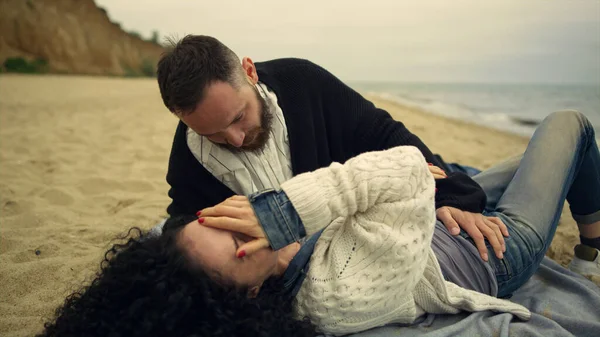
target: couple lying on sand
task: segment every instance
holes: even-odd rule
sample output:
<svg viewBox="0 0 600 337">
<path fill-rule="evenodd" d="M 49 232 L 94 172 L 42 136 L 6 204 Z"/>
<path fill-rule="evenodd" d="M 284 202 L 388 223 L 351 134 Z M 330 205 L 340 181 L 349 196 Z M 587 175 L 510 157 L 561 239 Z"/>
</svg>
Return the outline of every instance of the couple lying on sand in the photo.
<svg viewBox="0 0 600 337">
<path fill-rule="evenodd" d="M 90 285 L 68 297 L 40 336 L 312 336 L 319 332 L 342 335 L 392 323 L 413 324 L 426 315 L 490 310 L 510 313 L 526 321 L 531 315 L 528 309 L 509 300 L 510 296 L 536 272 L 552 240 L 566 199 L 579 226 L 582 245 L 577 246 L 572 269 L 581 273 L 600 274 L 600 156 L 591 124 L 582 114 L 570 110 L 552 114 L 540 124 L 524 154 L 472 177 L 460 173 L 443 171 L 439 162 L 417 136 L 320 67 L 304 60 L 284 59 L 254 64 L 248 57 L 240 63 L 236 55 L 214 38 L 188 35 L 158 65 L 158 81 L 164 103 L 181 121 L 175 135 L 167 177 L 173 202 L 168 210 L 171 215 L 159 236 L 133 229 L 123 243 L 114 245 L 106 254 L 100 272 Z"/>
<path fill-rule="evenodd" d="M 43 336 L 83 335 L 90 336 L 145 336 L 152 335 L 197 336 L 217 335 L 312 336 L 319 332 L 342 335 L 392 323 L 413 323 L 426 313 L 451 313 L 487 310 L 511 313 L 526 321 L 530 316 L 529 310 L 506 299 L 535 273 L 553 238 L 565 199 L 569 202 L 574 218 L 589 230 L 597 230 L 600 225 L 600 155 L 590 123 L 583 115 L 572 111 L 553 113 L 540 124 L 521 159 L 516 158 L 476 175 L 473 179 L 487 191 L 488 197 L 483 214 L 489 229 L 501 232 L 501 251 L 495 251 L 488 242 L 488 261 L 471 259 L 477 254 L 475 240 L 464 233 L 453 237 L 436 218 L 434 180 L 447 177 L 442 170 L 428 164 L 416 148 L 406 146 L 362 154 L 346 162 L 299 175 L 282 184 L 281 188 L 247 196 L 234 196 L 219 204 L 199 211 L 197 216 L 182 216 L 169 222 L 160 236 L 138 232 L 107 252 L 101 271 L 89 286 L 70 296 L 58 311 L 56 319 L 47 325 Z M 587 272 L 598 272 L 598 265 L 591 261 Z M 470 245 L 471 258 L 465 257 L 465 245 Z M 582 246 L 580 248 L 597 254 L 597 248 Z M 477 279 L 463 277 L 479 271 Z M 450 257 L 442 252 L 456 252 Z"/>
</svg>

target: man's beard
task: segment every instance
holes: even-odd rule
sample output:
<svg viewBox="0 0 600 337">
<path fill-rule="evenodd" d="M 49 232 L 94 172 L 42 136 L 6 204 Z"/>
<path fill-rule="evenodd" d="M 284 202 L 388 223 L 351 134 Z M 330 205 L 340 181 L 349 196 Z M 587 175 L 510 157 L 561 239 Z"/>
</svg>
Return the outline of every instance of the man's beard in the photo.
<svg viewBox="0 0 600 337">
<path fill-rule="evenodd" d="M 224 147 L 233 152 L 248 151 L 258 153 L 264 148 L 269 139 L 272 128 L 273 113 L 271 102 L 264 99 L 260 94 L 255 86 L 253 86 L 254 91 L 259 103 L 259 109 L 261 114 L 260 119 L 260 126 L 248 131 L 245 136 L 243 145 L 239 147 L 236 147 L 229 144 L 218 144 L 223 147 Z"/>
</svg>

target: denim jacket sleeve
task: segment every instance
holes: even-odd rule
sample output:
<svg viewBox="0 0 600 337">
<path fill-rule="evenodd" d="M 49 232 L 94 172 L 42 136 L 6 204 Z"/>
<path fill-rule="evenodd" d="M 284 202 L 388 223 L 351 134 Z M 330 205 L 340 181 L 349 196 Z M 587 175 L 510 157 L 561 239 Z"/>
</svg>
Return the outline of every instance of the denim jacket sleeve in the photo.
<svg viewBox="0 0 600 337">
<path fill-rule="evenodd" d="M 273 250 L 278 250 L 294 242 L 298 242 L 302 238 L 306 236 L 305 228 L 298 214 L 286 194 L 286 193 L 280 190 L 269 190 L 251 195 L 249 199 L 258 220 L 262 227 Z"/>
</svg>

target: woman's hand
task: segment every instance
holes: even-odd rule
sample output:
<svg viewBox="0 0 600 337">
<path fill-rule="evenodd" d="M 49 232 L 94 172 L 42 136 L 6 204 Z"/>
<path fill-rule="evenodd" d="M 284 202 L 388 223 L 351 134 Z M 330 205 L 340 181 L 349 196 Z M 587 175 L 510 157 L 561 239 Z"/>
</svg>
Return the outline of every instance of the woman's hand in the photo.
<svg viewBox="0 0 600 337">
<path fill-rule="evenodd" d="M 461 210 L 456 208 L 444 206 L 437 209 L 436 212 L 437 218 L 442 221 L 451 234 L 458 235 L 460 231 L 459 227 L 466 231 L 473 240 L 483 260 L 488 261 L 487 248 L 485 244 L 485 238 L 490 243 L 497 257 L 503 259 L 503 254 L 506 250 L 504 240 L 504 236 L 508 237 L 509 235 L 506 225 L 497 217 L 488 217 L 478 213 L 473 213 Z"/>
<path fill-rule="evenodd" d="M 227 199 L 219 204 L 202 210 L 197 213 L 199 217 L 198 222 L 205 226 L 242 233 L 255 239 L 240 246 L 236 252 L 236 256 L 240 258 L 253 253 L 259 250 L 270 246 L 263 229 L 260 224 L 247 197 L 237 195 Z"/>
<path fill-rule="evenodd" d="M 430 172 L 433 174 L 435 180 L 436 179 L 442 179 L 447 178 L 447 176 L 445 172 L 440 168 L 430 163 L 428 163 Z"/>
</svg>

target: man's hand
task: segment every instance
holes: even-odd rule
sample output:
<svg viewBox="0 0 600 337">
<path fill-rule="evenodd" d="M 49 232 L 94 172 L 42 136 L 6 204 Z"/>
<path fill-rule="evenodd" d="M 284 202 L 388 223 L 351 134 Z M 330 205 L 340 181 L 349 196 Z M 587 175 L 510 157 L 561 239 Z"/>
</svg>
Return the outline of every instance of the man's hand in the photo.
<svg viewBox="0 0 600 337">
<path fill-rule="evenodd" d="M 506 250 L 504 240 L 504 236 L 508 237 L 509 235 L 507 228 L 503 222 L 497 217 L 487 217 L 482 214 L 463 211 L 456 208 L 444 206 L 437 209 L 436 212 L 437 218 L 442 221 L 450 233 L 454 235 L 458 235 L 460 231 L 459 227 L 466 231 L 474 241 L 479 252 L 483 260 L 488 261 L 487 248 L 485 244 L 485 238 L 489 241 L 498 258 L 503 258 L 503 254 Z"/>
<path fill-rule="evenodd" d="M 205 226 L 241 233 L 254 238 L 254 239 L 240 246 L 236 252 L 236 256 L 240 258 L 244 256 L 249 255 L 261 249 L 271 247 L 262 228 L 247 197 L 243 196 L 234 196 L 229 198 L 217 205 L 202 210 L 197 213 L 200 218 L 198 222 Z"/>
</svg>

